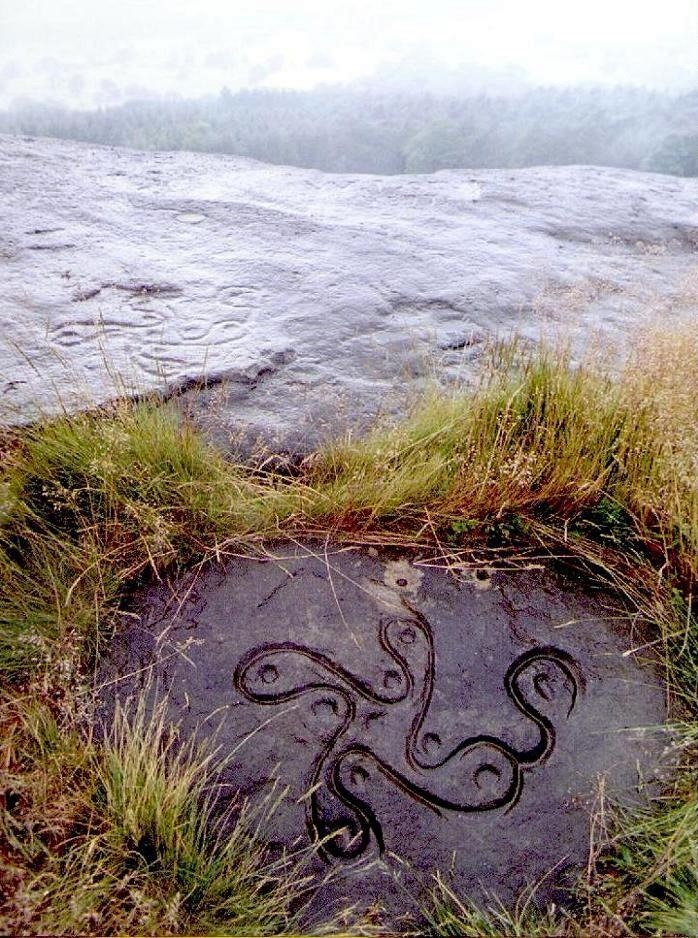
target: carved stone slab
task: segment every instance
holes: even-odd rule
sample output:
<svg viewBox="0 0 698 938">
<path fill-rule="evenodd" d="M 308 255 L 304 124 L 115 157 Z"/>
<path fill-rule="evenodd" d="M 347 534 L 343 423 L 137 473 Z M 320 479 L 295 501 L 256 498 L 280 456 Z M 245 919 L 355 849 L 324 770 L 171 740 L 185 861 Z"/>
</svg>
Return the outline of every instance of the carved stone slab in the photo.
<svg viewBox="0 0 698 938">
<path fill-rule="evenodd" d="M 239 558 L 147 591 L 139 605 L 140 620 L 126 629 L 115 643 L 109 667 L 128 678 L 111 685 L 122 696 L 140 689 L 154 677 L 183 733 L 216 734 L 216 742 L 231 759 L 225 782 L 252 798 L 263 793 L 275 777 L 289 790 L 268 826 L 268 837 L 280 847 L 317 843 L 317 875 L 334 872 L 314 902 L 325 912 L 353 900 L 363 906 L 380 901 L 393 917 L 412 910 L 431 874 L 439 869 L 463 895 L 478 902 L 489 894 L 509 903 L 524 886 L 539 882 L 538 898 L 564 902 L 564 890 L 587 860 L 591 812 L 602 783 L 606 797 L 637 798 L 656 777 L 666 739 L 655 728 L 664 722 L 664 692 L 659 677 L 624 653 L 636 642 L 608 596 L 583 591 L 580 584 L 549 571 L 454 573 L 410 557 L 310 544 L 281 546 L 264 559 Z"/>
</svg>

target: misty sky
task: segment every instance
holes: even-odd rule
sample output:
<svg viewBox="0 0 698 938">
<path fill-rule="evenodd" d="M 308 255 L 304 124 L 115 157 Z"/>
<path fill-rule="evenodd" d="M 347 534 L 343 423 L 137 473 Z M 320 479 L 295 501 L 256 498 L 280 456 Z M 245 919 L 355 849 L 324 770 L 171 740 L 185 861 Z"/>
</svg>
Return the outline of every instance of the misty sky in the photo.
<svg viewBox="0 0 698 938">
<path fill-rule="evenodd" d="M 679 87 L 698 86 L 698 0 L 411 0 L 187 0 L 0 0 L 0 108 L 27 97 L 82 107 L 119 103 L 133 97 L 168 95 L 191 97 L 227 88 L 258 87 L 310 88 L 324 83 L 376 81 L 445 90 L 481 83 L 485 86 L 585 82 Z"/>
</svg>

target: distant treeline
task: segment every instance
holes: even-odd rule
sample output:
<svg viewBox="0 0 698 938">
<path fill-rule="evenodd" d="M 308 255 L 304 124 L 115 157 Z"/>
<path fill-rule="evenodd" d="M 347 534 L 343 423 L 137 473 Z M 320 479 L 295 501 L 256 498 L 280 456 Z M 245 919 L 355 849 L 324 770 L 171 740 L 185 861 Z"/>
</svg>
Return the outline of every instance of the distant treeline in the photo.
<svg viewBox="0 0 698 938">
<path fill-rule="evenodd" d="M 671 94 L 632 88 L 542 88 L 511 96 L 454 97 L 328 88 L 305 92 L 257 90 L 234 93 L 226 90 L 215 96 L 185 101 L 136 101 L 117 107 L 84 112 L 33 103 L 0 113 L 0 132 L 48 136 L 145 149 L 209 151 L 248 156 L 264 161 L 340 172 L 417 173 L 446 168 L 520 167 L 543 164 L 598 164 L 698 177 L 698 92 Z"/>
</svg>

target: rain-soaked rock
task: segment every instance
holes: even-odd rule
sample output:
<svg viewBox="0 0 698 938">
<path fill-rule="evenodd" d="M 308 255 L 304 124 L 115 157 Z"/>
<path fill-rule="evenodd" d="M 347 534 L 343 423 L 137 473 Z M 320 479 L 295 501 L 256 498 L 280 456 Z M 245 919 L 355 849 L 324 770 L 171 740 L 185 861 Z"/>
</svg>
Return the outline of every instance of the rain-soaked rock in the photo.
<svg viewBox="0 0 698 938">
<path fill-rule="evenodd" d="M 568 889 L 588 861 L 592 818 L 604 799 L 632 803 L 647 797 L 666 770 L 665 695 L 659 673 L 629 652 L 642 636 L 631 636 L 614 600 L 553 569 L 511 571 L 449 570 L 411 556 L 306 543 L 281 545 L 263 558 L 237 558 L 190 573 L 177 581 L 148 588 L 138 599 L 112 649 L 105 672 L 105 707 L 134 694 L 163 697 L 183 736 L 214 737 L 221 755 L 231 757 L 223 780 L 229 793 L 260 800 L 275 778 L 288 792 L 264 830 L 269 842 L 295 849 L 317 845 L 312 866 L 319 883 L 331 872 L 306 914 L 328 917 L 349 903 L 360 909 L 379 903 L 396 929 L 402 915 L 417 915 L 421 892 L 437 870 L 460 896 L 479 903 L 494 895 L 505 904 L 536 883 L 538 901 L 568 902 Z"/>
<path fill-rule="evenodd" d="M 399 411 L 408 395 L 430 380 L 470 379 L 486 336 L 516 329 L 534 341 L 549 328 L 563 326 L 581 348 L 594 337 L 623 342 L 651 305 L 668 324 L 681 313 L 686 281 L 698 258 L 698 181 L 596 167 L 551 167 L 510 171 L 446 171 L 420 176 L 335 175 L 217 155 L 139 152 L 67 142 L 0 136 L 0 422 L 29 421 L 34 415 L 104 400 L 124 391 L 185 386 L 207 375 L 211 388 L 187 392 L 181 404 L 225 447 L 238 429 L 288 449 L 304 451 L 346 424 L 364 422 L 378 411 Z"/>
</svg>

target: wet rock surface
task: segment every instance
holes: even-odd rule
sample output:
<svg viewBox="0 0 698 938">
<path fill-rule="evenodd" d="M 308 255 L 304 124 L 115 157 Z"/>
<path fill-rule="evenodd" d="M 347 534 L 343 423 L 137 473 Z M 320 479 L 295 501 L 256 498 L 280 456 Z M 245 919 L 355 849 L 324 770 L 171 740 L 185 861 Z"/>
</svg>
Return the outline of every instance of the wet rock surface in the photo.
<svg viewBox="0 0 698 938">
<path fill-rule="evenodd" d="M 289 790 L 265 831 L 270 842 L 289 847 L 319 844 L 313 863 L 318 882 L 332 870 L 307 913 L 326 916 L 352 902 L 360 908 L 381 903 L 392 926 L 417 909 L 422 888 L 437 869 L 460 894 L 476 902 L 493 895 L 509 904 L 525 886 L 539 883 L 538 900 L 566 902 L 567 888 L 587 863 L 591 820 L 602 787 L 605 797 L 631 803 L 646 796 L 661 775 L 667 737 L 658 728 L 665 719 L 664 693 L 659 675 L 626 653 L 633 643 L 607 594 L 586 592 L 577 581 L 552 570 L 450 572 L 414 557 L 310 544 L 281 545 L 264 558 L 237 558 L 144 591 L 114 644 L 104 674 L 106 708 L 134 693 L 164 696 L 183 736 L 215 734 L 216 743 L 231 760 L 223 781 L 253 800 L 263 797 L 274 779 Z"/>
<path fill-rule="evenodd" d="M 224 448 L 239 429 L 283 448 L 305 451 L 346 424 L 365 421 L 379 411 L 400 411 L 408 394 L 434 378 L 469 380 L 487 336 L 516 329 L 532 339 L 561 324 L 582 347 L 598 333 L 602 342 L 624 340 L 650 303 L 669 321 L 682 312 L 682 285 L 698 259 L 698 181 L 592 167 L 553 167 L 515 171 L 444 171 L 432 175 L 393 177 L 326 174 L 217 155 L 139 152 L 67 142 L 0 136 L 0 315 L 0 421 L 11 422 L 108 399 L 121 392 L 183 386 L 206 375 L 216 387 L 187 391 L 180 403 Z"/>
</svg>

